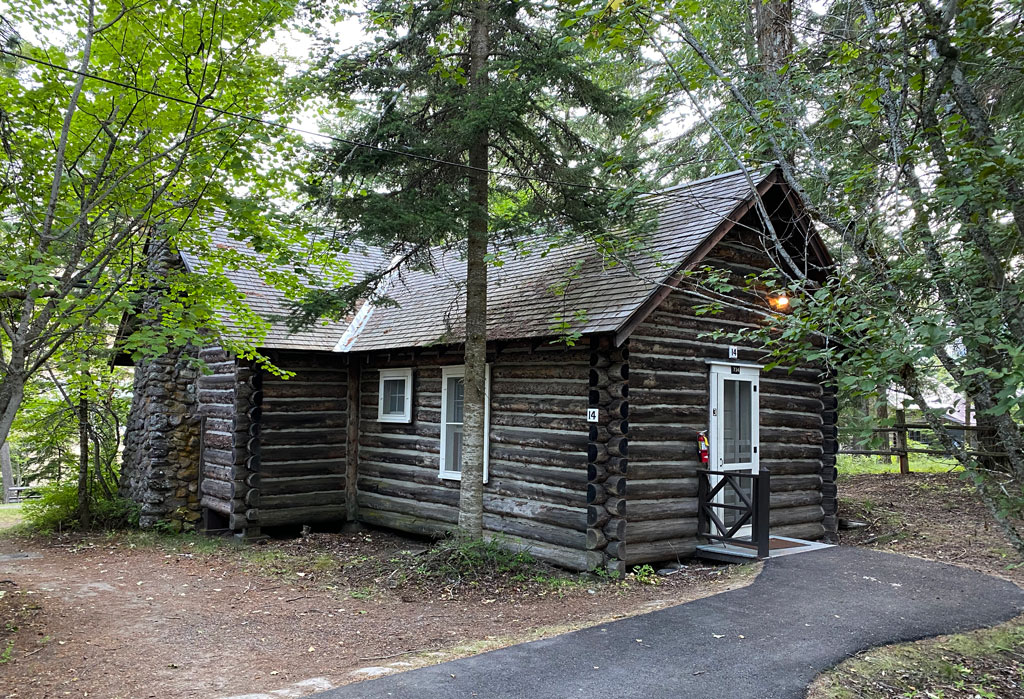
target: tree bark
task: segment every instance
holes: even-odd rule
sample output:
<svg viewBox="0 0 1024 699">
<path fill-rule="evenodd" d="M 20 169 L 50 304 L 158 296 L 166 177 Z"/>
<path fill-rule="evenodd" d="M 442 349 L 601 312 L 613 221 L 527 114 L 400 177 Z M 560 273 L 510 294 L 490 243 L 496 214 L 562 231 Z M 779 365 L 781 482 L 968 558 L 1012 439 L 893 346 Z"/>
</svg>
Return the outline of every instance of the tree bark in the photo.
<svg viewBox="0 0 1024 699">
<path fill-rule="evenodd" d="M 2 497 L 2 501 L 5 505 L 11 501 L 10 490 L 13 486 L 13 473 L 10 455 L 9 443 L 4 442 L 0 447 L 0 474 L 2 474 L 2 481 L 3 488 Z"/>
<path fill-rule="evenodd" d="M 88 405 L 88 399 L 83 395 L 79 400 L 78 408 L 80 461 L 79 462 L 78 495 L 78 513 L 80 526 L 84 529 L 90 527 L 89 490 L 89 459 L 90 445 Z"/>
<path fill-rule="evenodd" d="M 484 125 L 475 134 L 469 152 L 469 185 L 473 208 L 468 228 L 466 299 L 466 330 L 463 455 L 459 518 L 459 529 L 462 536 L 476 540 L 483 536 L 483 471 L 487 446 L 485 442 L 486 388 L 487 268 L 486 257 L 488 241 L 488 195 L 489 131 Z M 479 109 L 487 98 L 489 41 L 489 3 L 485 0 L 479 0 L 474 8 L 470 40 L 470 88 L 472 105 Z"/>
</svg>

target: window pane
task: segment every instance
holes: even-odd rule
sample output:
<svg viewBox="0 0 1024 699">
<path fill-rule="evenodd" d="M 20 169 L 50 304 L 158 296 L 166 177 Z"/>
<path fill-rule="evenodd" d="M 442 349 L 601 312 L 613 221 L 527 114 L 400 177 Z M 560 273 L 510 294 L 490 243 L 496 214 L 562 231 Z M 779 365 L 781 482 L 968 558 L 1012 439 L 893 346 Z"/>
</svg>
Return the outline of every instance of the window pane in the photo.
<svg viewBox="0 0 1024 699">
<path fill-rule="evenodd" d="M 452 472 L 461 472 L 463 447 L 463 428 L 461 424 L 449 424 L 445 426 L 446 434 L 446 452 L 444 456 L 444 470 Z"/>
<path fill-rule="evenodd" d="M 445 421 L 449 423 L 462 423 L 464 412 L 464 379 L 461 377 L 449 377 L 447 380 L 447 404 L 445 407 Z"/>
<path fill-rule="evenodd" d="M 723 413 L 723 455 L 725 464 L 748 463 L 752 461 L 752 421 L 751 402 L 752 386 L 751 382 L 726 379 L 723 383 L 722 409 Z"/>
<path fill-rule="evenodd" d="M 406 383 L 404 379 L 385 379 L 383 382 L 383 399 L 384 413 L 387 415 L 400 415 L 404 414 L 405 408 L 405 385 Z"/>
</svg>

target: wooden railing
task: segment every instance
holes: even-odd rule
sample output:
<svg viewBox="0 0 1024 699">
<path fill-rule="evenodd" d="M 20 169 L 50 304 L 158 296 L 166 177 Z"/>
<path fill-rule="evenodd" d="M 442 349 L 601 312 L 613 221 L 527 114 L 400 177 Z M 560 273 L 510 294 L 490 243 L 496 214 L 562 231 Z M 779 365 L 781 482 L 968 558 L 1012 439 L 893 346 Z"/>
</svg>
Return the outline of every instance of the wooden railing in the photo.
<svg viewBox="0 0 1024 699">
<path fill-rule="evenodd" d="M 907 423 L 904 410 L 895 410 L 896 420 L 893 427 L 872 428 L 871 434 L 893 434 L 892 447 L 888 449 L 839 448 L 838 454 L 884 456 L 897 458 L 901 475 L 911 473 L 909 458 L 909 454 L 921 454 L 950 457 L 955 456 L 945 449 L 913 448 L 908 446 L 909 442 L 908 435 L 911 430 L 936 431 L 929 423 Z M 988 452 L 971 449 L 970 445 L 973 440 L 967 438 L 964 443 L 968 448 L 963 452 L 971 456 L 1004 457 L 1005 453 Z M 951 424 L 947 428 L 956 431 L 962 431 L 967 435 L 978 430 L 978 426 Z"/>
<path fill-rule="evenodd" d="M 769 473 L 765 471 L 755 474 L 732 471 L 716 471 L 698 468 L 698 537 L 755 550 L 759 559 L 767 558 L 769 554 L 769 534 L 770 490 Z M 729 491 L 733 492 L 740 504 L 731 504 L 715 501 L 716 497 Z M 735 511 L 739 515 L 731 526 L 725 524 L 724 511 Z M 739 531 L 749 524 L 752 532 L 749 537 L 738 536 Z M 746 480 L 752 481 L 750 489 L 742 487 Z M 718 482 L 712 486 L 712 478 L 717 478 Z"/>
</svg>

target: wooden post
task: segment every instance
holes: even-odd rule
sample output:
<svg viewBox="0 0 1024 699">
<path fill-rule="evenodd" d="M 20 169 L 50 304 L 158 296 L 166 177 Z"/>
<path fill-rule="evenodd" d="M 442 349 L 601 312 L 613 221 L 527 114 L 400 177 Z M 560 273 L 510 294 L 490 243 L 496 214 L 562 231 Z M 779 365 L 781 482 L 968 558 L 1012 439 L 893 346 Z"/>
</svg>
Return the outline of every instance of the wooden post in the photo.
<svg viewBox="0 0 1024 699">
<path fill-rule="evenodd" d="M 770 538 L 769 529 L 770 507 L 770 472 L 766 469 L 761 471 L 754 479 L 754 487 L 752 492 L 754 509 L 752 527 L 753 538 L 757 548 L 757 557 L 764 560 L 770 556 Z"/>
<path fill-rule="evenodd" d="M 903 408 L 896 410 L 896 429 L 894 441 L 899 461 L 899 465 L 900 473 L 905 475 L 910 473 L 909 462 L 909 458 L 907 450 L 907 432 L 905 411 Z"/>
<path fill-rule="evenodd" d="M 346 517 L 347 523 L 354 523 L 358 521 L 358 505 L 357 488 L 359 453 L 358 449 L 360 418 L 360 387 L 361 373 L 358 361 L 350 357 L 349 361 L 347 385 L 347 419 L 345 493 Z M 412 391 L 414 386 L 410 385 L 407 390 Z"/>
</svg>

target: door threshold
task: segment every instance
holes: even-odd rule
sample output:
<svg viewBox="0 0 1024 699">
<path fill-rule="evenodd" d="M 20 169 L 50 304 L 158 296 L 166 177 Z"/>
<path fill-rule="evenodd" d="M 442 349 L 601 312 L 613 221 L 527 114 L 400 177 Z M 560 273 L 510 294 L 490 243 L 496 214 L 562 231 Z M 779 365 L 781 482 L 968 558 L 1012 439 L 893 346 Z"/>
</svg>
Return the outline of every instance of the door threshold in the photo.
<svg viewBox="0 0 1024 699">
<path fill-rule="evenodd" d="M 695 556 L 728 562 L 744 562 L 757 560 L 756 549 L 746 546 L 740 546 L 723 542 L 718 542 L 697 546 Z M 833 547 L 834 545 L 782 536 L 769 536 L 769 558 L 773 558 L 801 553 Z"/>
</svg>

